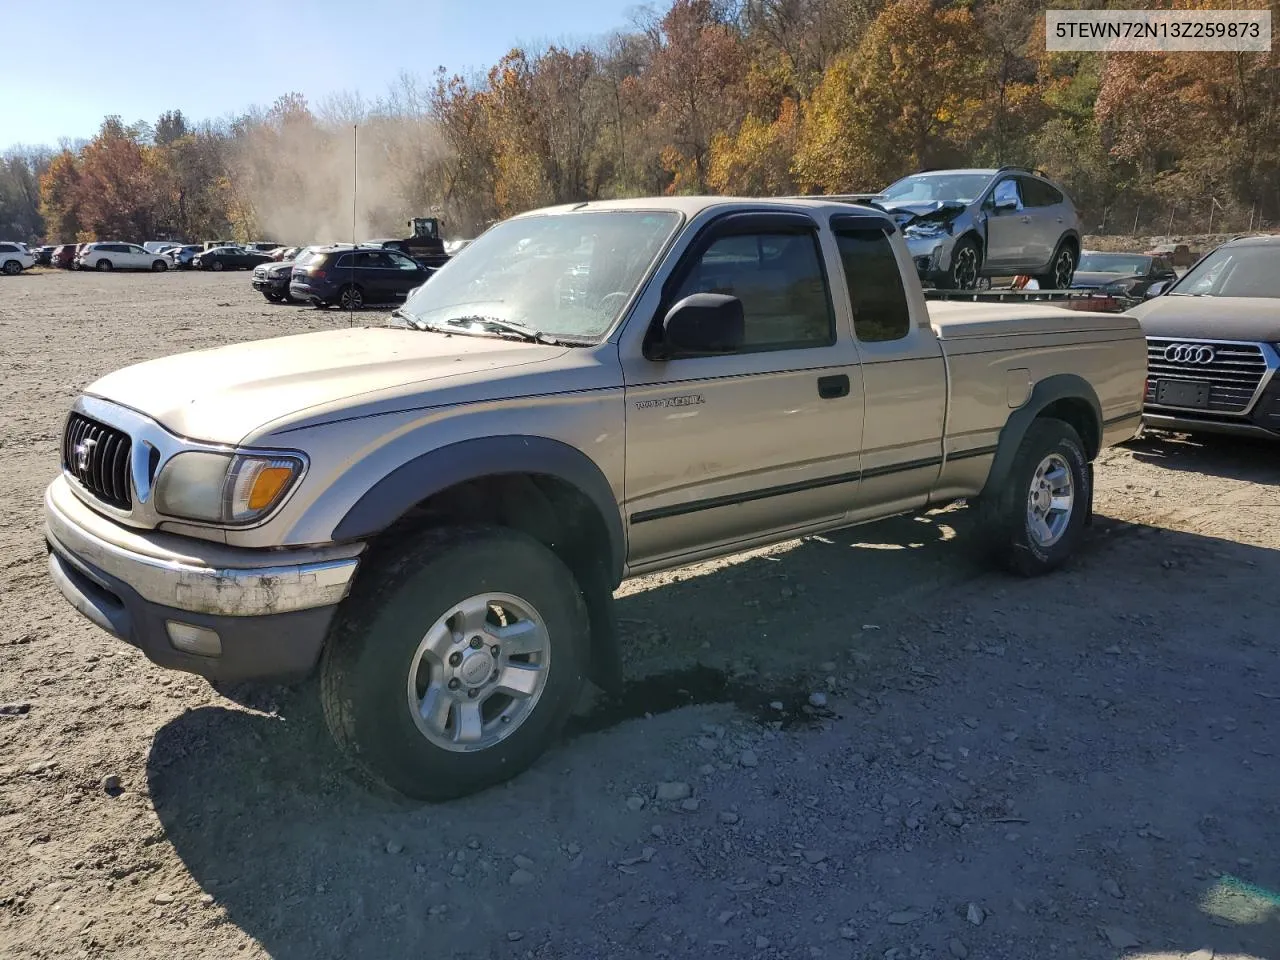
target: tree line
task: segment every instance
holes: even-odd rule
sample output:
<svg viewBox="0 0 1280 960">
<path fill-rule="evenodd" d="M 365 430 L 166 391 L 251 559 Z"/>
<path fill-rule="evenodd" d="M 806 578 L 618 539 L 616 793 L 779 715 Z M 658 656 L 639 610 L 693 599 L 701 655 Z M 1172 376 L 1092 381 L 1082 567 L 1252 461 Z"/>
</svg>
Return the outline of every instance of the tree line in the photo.
<svg viewBox="0 0 1280 960">
<path fill-rule="evenodd" d="M 905 173 L 927 168 L 1019 164 L 1042 169 L 1070 191 L 1090 232 L 1206 231 L 1210 218 L 1225 231 L 1280 223 L 1280 64 L 1275 53 L 1046 53 L 1042 4 L 1028 0 L 674 0 L 668 8 L 641 13 L 631 26 L 593 44 L 512 50 L 485 74 L 405 75 L 381 98 L 341 95 L 314 106 L 296 92 L 231 119 L 194 124 L 175 109 L 148 125 L 109 117 L 89 142 L 12 150 L 0 162 L 0 237 L 43 239 L 258 237 L 301 242 L 402 235 L 407 217 L 439 212 L 450 235 L 469 236 L 495 220 L 535 206 L 625 196 L 690 193 L 781 195 L 875 191 Z M 1270 8 L 1279 23 L 1280 0 L 1236 0 L 1232 5 Z M 1211 7 L 1205 0 L 1171 0 L 1174 7 Z"/>
</svg>

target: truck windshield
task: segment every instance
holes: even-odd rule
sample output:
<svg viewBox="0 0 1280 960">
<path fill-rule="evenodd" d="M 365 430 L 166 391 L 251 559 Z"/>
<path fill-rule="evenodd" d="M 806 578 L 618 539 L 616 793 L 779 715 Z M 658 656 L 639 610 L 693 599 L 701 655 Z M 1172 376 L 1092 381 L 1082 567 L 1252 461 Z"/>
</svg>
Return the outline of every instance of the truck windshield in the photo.
<svg viewBox="0 0 1280 960">
<path fill-rule="evenodd" d="M 410 296 L 400 313 L 423 327 L 487 317 L 517 325 L 557 339 L 596 340 L 609 331 L 681 221 L 678 213 L 661 211 L 584 211 L 564 214 L 542 214 L 505 221 L 485 232 Z"/>
<path fill-rule="evenodd" d="M 1169 294 L 1175 295 L 1264 298 L 1280 298 L 1280 249 L 1273 245 L 1252 244 L 1236 246 L 1222 246 L 1212 252 L 1189 271 Z"/>
</svg>

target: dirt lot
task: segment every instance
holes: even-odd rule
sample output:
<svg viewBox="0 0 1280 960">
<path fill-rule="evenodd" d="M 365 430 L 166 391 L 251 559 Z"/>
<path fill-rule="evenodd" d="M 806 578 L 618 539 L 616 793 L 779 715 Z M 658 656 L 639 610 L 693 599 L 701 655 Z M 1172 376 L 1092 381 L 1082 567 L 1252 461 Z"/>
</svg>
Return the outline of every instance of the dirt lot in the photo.
<svg viewBox="0 0 1280 960">
<path fill-rule="evenodd" d="M 77 389 L 111 368 L 170 352 L 347 322 L 341 314 L 265 304 L 245 276 L 43 274 L 0 279 L 0 360 L 6 389 L 0 436 L 0 888 L 0 955 L 7 957 L 186 957 L 819 958 L 1280 958 L 1280 777 L 1274 733 L 1279 715 L 1280 451 L 1254 445 L 1146 440 L 1106 454 L 1098 467 L 1098 524 L 1072 568 L 1034 583 L 1010 579 L 975 564 L 967 510 L 955 509 L 809 540 L 626 585 L 619 596 L 632 687 L 622 703 L 595 706 L 533 770 L 506 786 L 448 806 L 414 807 L 368 796 L 337 769 L 306 689 L 246 691 L 229 701 L 197 678 L 163 672 L 74 614 L 47 582 L 38 503 L 55 467 L 60 422 Z M 828 707 L 805 712 L 810 694 L 825 695 Z"/>
</svg>

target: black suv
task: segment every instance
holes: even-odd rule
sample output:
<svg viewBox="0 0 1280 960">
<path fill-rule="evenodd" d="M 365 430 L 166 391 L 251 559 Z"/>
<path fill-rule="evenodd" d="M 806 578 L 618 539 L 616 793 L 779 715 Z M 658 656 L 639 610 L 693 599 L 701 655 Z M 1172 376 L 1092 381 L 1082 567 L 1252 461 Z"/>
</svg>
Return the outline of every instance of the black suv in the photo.
<svg viewBox="0 0 1280 960">
<path fill-rule="evenodd" d="M 320 308 L 336 304 L 346 309 L 358 309 L 366 304 L 381 303 L 397 303 L 403 301 L 411 290 L 426 281 L 430 272 L 411 258 L 393 250 L 379 249 L 352 249 L 348 247 L 323 248 L 304 262 L 297 262 L 292 269 L 288 291 L 292 299 L 309 302 Z"/>
</svg>

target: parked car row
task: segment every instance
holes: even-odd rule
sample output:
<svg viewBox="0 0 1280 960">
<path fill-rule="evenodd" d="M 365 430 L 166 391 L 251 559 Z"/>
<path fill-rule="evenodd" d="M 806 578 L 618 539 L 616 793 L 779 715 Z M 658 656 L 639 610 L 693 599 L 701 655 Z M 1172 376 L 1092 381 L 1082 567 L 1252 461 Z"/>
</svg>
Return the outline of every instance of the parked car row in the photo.
<svg viewBox="0 0 1280 960">
<path fill-rule="evenodd" d="M 304 302 L 320 307 L 338 305 L 346 309 L 358 309 L 368 304 L 402 303 L 412 290 L 425 282 L 435 270 L 395 249 L 371 245 L 335 244 L 300 248 L 293 259 L 256 266 L 251 284 L 268 300 L 274 302 Z"/>
</svg>

